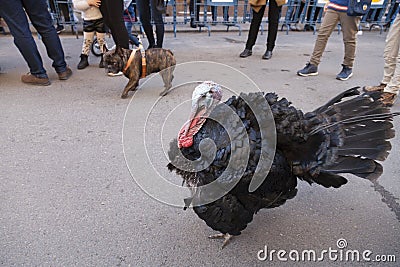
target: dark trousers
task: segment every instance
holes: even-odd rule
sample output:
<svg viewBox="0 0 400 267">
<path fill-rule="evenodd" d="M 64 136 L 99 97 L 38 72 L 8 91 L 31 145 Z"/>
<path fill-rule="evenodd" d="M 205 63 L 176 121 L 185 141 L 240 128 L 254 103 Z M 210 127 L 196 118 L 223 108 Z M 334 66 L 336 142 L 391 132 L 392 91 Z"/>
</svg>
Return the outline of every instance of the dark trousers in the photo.
<svg viewBox="0 0 400 267">
<path fill-rule="evenodd" d="M 40 35 L 45 46 L 49 57 L 53 60 L 52 66 L 54 67 L 57 73 L 64 72 L 66 69 L 66 62 L 65 62 L 63 49 L 58 35 L 52 23 L 52 19 L 50 14 L 47 10 L 47 4 L 45 0 L 0 0 L 0 16 L 4 18 L 14 38 L 14 42 L 27 63 L 32 74 L 38 77 L 47 77 L 46 70 L 44 69 L 42 60 L 31 32 L 26 14 L 28 15 L 32 24 Z"/>
<path fill-rule="evenodd" d="M 102 0 L 101 3 L 100 10 L 102 14 L 105 23 L 111 31 L 112 36 L 114 41 L 117 46 L 124 48 L 129 49 L 129 38 L 127 30 L 126 30 L 123 18 L 123 0 Z"/>
<path fill-rule="evenodd" d="M 149 44 L 149 48 L 157 47 L 161 49 L 163 45 L 164 33 L 164 24 L 162 14 L 161 12 L 157 10 L 156 6 L 157 0 L 137 0 L 137 6 L 141 23 L 148 39 Z M 156 31 L 157 43 L 155 43 L 155 39 L 153 33 L 153 29 L 151 23 L 151 19 L 152 17 L 156 27 Z"/>
<path fill-rule="evenodd" d="M 268 27 L 267 46 L 267 50 L 272 51 L 274 48 L 277 35 L 281 7 L 278 7 L 275 0 L 269 0 L 268 21 Z M 262 6 L 258 13 L 253 10 L 253 16 L 250 27 L 249 32 L 248 39 L 246 43 L 246 48 L 251 50 L 254 45 L 256 41 L 261 22 L 263 17 L 266 6 Z"/>
</svg>

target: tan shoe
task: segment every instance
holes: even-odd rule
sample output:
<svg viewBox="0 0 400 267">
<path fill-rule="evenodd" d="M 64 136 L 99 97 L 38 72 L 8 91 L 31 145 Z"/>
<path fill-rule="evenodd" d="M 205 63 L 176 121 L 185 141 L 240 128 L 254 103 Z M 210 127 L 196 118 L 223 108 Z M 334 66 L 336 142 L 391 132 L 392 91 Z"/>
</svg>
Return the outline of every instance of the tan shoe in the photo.
<svg viewBox="0 0 400 267">
<path fill-rule="evenodd" d="M 72 75 L 72 70 L 67 66 L 65 71 L 60 73 L 58 73 L 59 80 L 68 80 Z"/>
<path fill-rule="evenodd" d="M 388 107 L 392 107 L 397 98 L 397 94 L 387 92 L 383 92 L 381 96 L 381 101 L 384 105 L 384 106 Z"/>
<path fill-rule="evenodd" d="M 44 78 L 37 77 L 34 75 L 30 73 L 26 74 L 21 76 L 21 80 L 23 83 L 35 85 L 44 86 L 50 85 L 51 83 L 48 77 Z"/>
<path fill-rule="evenodd" d="M 363 91 L 368 92 L 370 92 L 383 91 L 386 86 L 386 84 L 381 83 L 380 85 L 374 86 L 365 86 L 363 87 Z"/>
</svg>

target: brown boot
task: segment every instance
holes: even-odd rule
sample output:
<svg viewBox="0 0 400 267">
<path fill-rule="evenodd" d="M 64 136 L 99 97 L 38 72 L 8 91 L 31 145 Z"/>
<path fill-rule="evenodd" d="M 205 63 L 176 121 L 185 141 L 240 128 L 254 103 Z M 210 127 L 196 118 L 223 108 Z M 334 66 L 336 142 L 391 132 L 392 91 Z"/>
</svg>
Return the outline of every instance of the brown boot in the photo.
<svg viewBox="0 0 400 267">
<path fill-rule="evenodd" d="M 386 84 L 381 83 L 380 85 L 374 86 L 365 86 L 363 87 L 363 91 L 368 92 L 370 92 L 383 91 L 386 86 Z"/>
<path fill-rule="evenodd" d="M 393 93 L 387 92 L 383 92 L 381 96 L 381 101 L 384 105 L 384 106 L 388 107 L 392 107 L 397 98 L 397 95 Z"/>
<path fill-rule="evenodd" d="M 59 80 L 68 80 L 72 74 L 72 70 L 67 66 L 65 71 L 60 73 L 58 73 Z"/>
<path fill-rule="evenodd" d="M 26 74 L 21 76 L 21 81 L 24 83 L 29 84 L 42 86 L 46 86 L 51 84 L 49 79 L 48 77 L 44 78 L 37 77 L 34 75 L 30 73 Z"/>
</svg>

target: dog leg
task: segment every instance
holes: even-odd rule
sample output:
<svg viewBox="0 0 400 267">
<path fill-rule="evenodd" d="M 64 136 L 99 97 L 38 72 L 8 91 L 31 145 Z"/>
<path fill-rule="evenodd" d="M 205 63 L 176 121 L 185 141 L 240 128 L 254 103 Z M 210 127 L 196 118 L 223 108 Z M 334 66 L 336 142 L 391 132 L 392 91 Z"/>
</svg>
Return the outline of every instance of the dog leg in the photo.
<svg viewBox="0 0 400 267">
<path fill-rule="evenodd" d="M 170 67 L 161 71 L 160 74 L 162 77 L 164 84 L 164 90 L 158 95 L 163 96 L 167 95 L 169 90 L 172 86 L 172 81 L 174 77 L 173 74 L 174 66 Z"/>
<path fill-rule="evenodd" d="M 125 87 L 123 92 L 121 96 L 122 99 L 127 98 L 129 91 L 135 91 L 137 89 L 138 83 L 138 79 L 131 79 Z"/>
</svg>

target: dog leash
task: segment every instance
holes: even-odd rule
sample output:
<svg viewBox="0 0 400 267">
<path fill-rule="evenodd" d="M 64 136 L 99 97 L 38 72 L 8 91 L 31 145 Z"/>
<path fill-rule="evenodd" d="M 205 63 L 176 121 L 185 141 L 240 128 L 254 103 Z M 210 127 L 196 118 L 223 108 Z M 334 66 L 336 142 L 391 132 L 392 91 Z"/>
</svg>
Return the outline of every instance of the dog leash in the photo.
<svg viewBox="0 0 400 267">
<path fill-rule="evenodd" d="M 141 78 L 145 78 L 146 76 L 147 66 L 145 54 L 145 50 L 142 44 L 139 44 L 139 48 L 132 50 L 132 51 L 126 65 L 123 70 L 124 74 L 127 71 L 133 60 L 137 51 L 140 50 L 142 59 L 142 64 Z"/>
</svg>

